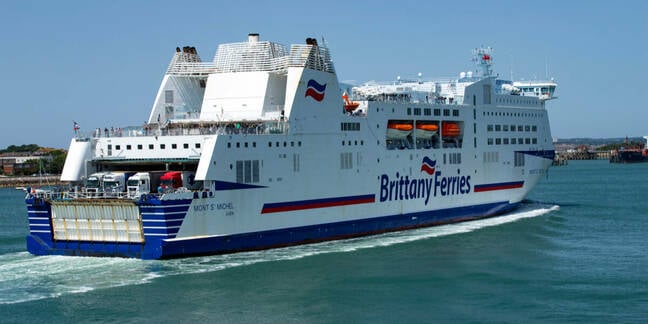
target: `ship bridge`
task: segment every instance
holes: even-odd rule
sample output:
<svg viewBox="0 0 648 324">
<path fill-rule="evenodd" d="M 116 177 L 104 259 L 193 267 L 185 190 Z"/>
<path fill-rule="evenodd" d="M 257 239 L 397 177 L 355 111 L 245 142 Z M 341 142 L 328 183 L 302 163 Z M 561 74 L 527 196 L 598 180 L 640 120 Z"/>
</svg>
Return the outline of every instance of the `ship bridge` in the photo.
<svg viewBox="0 0 648 324">
<path fill-rule="evenodd" d="M 558 98 L 555 94 L 555 92 L 557 85 L 555 81 L 552 78 L 551 80 L 537 81 L 517 81 L 513 82 L 513 86 L 519 90 L 521 95 L 526 96 L 534 96 L 544 101 Z"/>
</svg>

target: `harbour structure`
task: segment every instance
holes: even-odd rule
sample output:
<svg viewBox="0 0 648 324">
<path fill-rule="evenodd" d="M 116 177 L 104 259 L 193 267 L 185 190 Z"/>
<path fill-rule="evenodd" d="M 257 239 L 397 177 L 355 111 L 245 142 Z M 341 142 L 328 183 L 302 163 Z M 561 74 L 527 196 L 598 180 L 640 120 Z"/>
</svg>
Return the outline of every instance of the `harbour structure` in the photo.
<svg viewBox="0 0 648 324">
<path fill-rule="evenodd" d="M 613 150 L 610 154 L 609 159 L 610 163 L 631 163 L 648 162 L 648 136 L 644 136 L 644 139 L 646 139 L 646 143 L 642 148 L 640 144 L 636 147 L 632 147 L 628 142 L 627 136 L 626 139 L 625 146 L 617 150 Z"/>
</svg>

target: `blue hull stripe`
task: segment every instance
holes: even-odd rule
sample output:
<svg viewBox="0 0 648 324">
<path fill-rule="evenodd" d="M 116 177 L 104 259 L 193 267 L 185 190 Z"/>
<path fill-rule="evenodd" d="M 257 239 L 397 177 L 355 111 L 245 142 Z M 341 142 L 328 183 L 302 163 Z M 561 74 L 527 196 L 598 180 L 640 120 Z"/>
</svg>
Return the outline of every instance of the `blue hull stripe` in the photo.
<svg viewBox="0 0 648 324">
<path fill-rule="evenodd" d="M 191 204 L 192 199 L 182 200 L 160 200 L 148 198 L 146 202 L 142 202 L 140 208 L 142 216 L 142 224 L 143 234 L 148 242 L 147 246 L 159 245 L 160 240 L 166 238 L 171 238 L 175 237 Z"/>
<path fill-rule="evenodd" d="M 404 214 L 325 224 L 241 234 L 199 238 L 164 240 L 174 237 L 179 228 L 145 228 L 146 244 L 104 242 L 52 241 L 50 233 L 33 233 L 26 238 L 29 252 L 39 255 L 77 255 L 133 257 L 147 259 L 154 259 L 228 253 L 271 248 L 362 236 L 400 230 L 431 226 L 495 216 L 517 207 L 517 203 L 511 204 L 504 201 L 494 203 Z"/>
<path fill-rule="evenodd" d="M 250 189 L 261 188 L 265 188 L 265 186 L 261 186 L 242 183 L 229 182 L 223 181 L 214 181 L 214 190 L 216 191 L 229 190 Z"/>
<path fill-rule="evenodd" d="M 532 150 L 528 151 L 516 151 L 516 153 L 522 153 L 528 155 L 530 155 L 547 159 L 553 160 L 555 156 L 555 150 Z"/>
<path fill-rule="evenodd" d="M 500 190 L 520 188 L 522 188 L 524 183 L 523 181 L 516 181 L 514 182 L 507 182 L 497 183 L 485 184 L 475 185 L 474 188 L 474 192 L 480 192 Z"/>
<path fill-rule="evenodd" d="M 185 207 L 184 210 L 180 211 L 172 212 L 141 212 L 149 215 L 174 215 L 172 214 L 184 215 L 187 211 L 187 209 Z"/>
<path fill-rule="evenodd" d="M 184 213 L 188 210 L 188 206 L 186 207 L 177 207 L 162 209 L 161 208 L 155 209 L 147 209 L 149 210 L 143 209 L 142 208 L 141 213 L 144 214 L 152 216 L 161 215 L 180 214 Z"/>
<path fill-rule="evenodd" d="M 143 221 L 143 224 L 142 224 L 144 228 L 151 227 L 158 227 L 162 226 L 169 227 L 178 227 L 182 224 L 183 220 L 179 220 L 159 221 L 154 221 L 146 220 L 148 221 Z"/>
<path fill-rule="evenodd" d="M 180 211 L 188 209 L 189 205 L 179 205 L 177 206 L 139 206 L 141 212 L 149 213 L 153 214 L 158 213 L 165 213 L 177 211 Z"/>
<path fill-rule="evenodd" d="M 148 222 L 148 221 L 155 222 L 164 222 L 174 220 L 183 220 L 186 213 L 185 211 L 183 214 L 179 215 L 175 214 L 166 216 L 164 215 L 152 215 L 150 214 L 142 213 L 143 221 Z"/>
<path fill-rule="evenodd" d="M 29 220 L 29 224 L 32 225 L 41 225 L 50 226 L 50 223 L 48 218 L 44 219 L 34 219 L 30 218 Z"/>
<path fill-rule="evenodd" d="M 340 197 L 296 201 L 276 203 L 264 204 L 261 213 L 269 213 L 291 211 L 321 208 L 368 203 L 375 203 L 375 194 L 370 194 L 368 195 L 364 195 Z"/>
</svg>

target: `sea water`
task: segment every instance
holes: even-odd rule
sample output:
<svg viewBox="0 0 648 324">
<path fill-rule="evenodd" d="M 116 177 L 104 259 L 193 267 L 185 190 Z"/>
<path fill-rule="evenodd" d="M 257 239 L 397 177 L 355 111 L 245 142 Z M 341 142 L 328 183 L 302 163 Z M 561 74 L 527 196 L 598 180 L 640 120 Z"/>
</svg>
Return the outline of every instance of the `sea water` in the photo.
<svg viewBox="0 0 648 324">
<path fill-rule="evenodd" d="M 462 322 L 647 322 L 648 315 L 648 203 L 644 197 L 648 190 L 648 164 L 621 165 L 598 161 L 572 161 L 568 166 L 553 167 L 518 210 L 496 218 L 354 239 L 247 253 L 158 261 L 112 258 L 46 256 L 36 258 L 25 251 L 25 236 L 28 230 L 24 193 L 13 189 L 0 189 L 0 322 L 187 322 L 191 321 L 240 322 Z"/>
</svg>

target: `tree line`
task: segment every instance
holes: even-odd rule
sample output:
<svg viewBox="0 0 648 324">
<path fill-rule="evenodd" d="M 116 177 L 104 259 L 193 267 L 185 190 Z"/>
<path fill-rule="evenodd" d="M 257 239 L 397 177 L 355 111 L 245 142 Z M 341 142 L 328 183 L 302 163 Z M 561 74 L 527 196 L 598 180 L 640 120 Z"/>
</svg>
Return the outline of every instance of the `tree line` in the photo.
<svg viewBox="0 0 648 324">
<path fill-rule="evenodd" d="M 23 145 L 19 145 L 19 146 L 14 145 L 10 145 L 5 149 L 0 150 L 0 153 L 33 153 L 39 150 L 41 147 L 36 144 L 27 144 Z"/>
<path fill-rule="evenodd" d="M 628 149 L 643 149 L 645 143 L 641 142 L 629 141 L 631 142 L 625 143 L 626 142 L 620 143 L 616 143 L 604 145 L 600 147 L 597 148 L 597 151 L 604 151 L 619 150 L 623 148 Z"/>
</svg>

